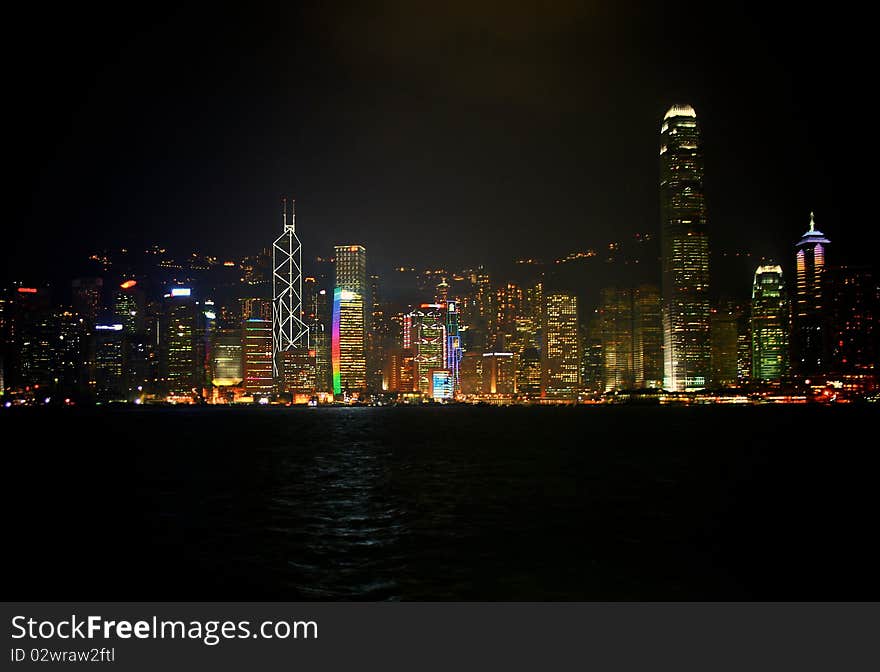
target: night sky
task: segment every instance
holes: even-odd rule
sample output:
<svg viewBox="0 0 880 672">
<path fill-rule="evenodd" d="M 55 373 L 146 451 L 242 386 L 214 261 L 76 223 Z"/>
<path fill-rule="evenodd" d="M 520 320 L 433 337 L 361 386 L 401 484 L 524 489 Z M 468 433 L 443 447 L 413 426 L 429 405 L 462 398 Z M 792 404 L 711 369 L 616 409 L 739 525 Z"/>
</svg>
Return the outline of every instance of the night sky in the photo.
<svg viewBox="0 0 880 672">
<path fill-rule="evenodd" d="M 770 11 L 760 5 L 663 3 L 471 2 L 291 3 L 162 7 L 154 2 L 100 10 L 77 2 L 62 9 L 13 9 L 5 16 L 7 163 L 11 168 L 2 248 L 7 278 L 43 278 L 54 263 L 65 269 L 97 248 L 161 243 L 175 250 L 238 256 L 255 253 L 279 232 L 279 194 L 297 198 L 298 227 L 307 258 L 330 253 L 334 243 L 361 243 L 378 269 L 399 264 L 458 266 L 528 256 L 554 257 L 643 231 L 659 234 L 658 153 L 660 119 L 672 102 L 692 103 L 703 125 L 707 196 L 712 248 L 788 256 L 813 208 L 839 259 L 865 260 L 880 240 L 874 202 L 877 153 L 876 123 L 868 100 L 875 88 L 873 23 L 839 2 L 814 15 L 804 4 Z"/>
</svg>

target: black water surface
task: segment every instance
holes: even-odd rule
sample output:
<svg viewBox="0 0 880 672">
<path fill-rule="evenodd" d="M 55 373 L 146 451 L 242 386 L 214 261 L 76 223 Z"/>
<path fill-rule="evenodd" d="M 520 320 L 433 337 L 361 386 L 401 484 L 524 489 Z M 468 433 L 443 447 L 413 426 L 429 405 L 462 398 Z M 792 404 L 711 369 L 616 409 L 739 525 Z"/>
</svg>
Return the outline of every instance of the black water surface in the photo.
<svg viewBox="0 0 880 672">
<path fill-rule="evenodd" d="M 25 409 L 0 412 L 6 495 L 5 591 L 6 599 L 135 600 L 829 600 L 880 600 L 879 554 L 875 547 L 878 513 L 876 407 L 665 407 L 491 408 L 466 406 L 402 408 L 213 408 Z"/>
</svg>

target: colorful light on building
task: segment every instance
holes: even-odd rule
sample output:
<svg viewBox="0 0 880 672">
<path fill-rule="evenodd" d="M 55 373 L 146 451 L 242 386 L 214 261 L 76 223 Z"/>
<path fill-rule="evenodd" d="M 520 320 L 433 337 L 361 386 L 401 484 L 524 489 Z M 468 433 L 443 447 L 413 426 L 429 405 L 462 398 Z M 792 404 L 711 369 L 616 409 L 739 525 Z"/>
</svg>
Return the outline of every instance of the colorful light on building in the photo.
<svg viewBox="0 0 880 672">
<path fill-rule="evenodd" d="M 431 370 L 431 396 L 436 401 L 440 401 L 452 399 L 454 395 L 454 379 L 451 371 L 447 369 Z"/>
<path fill-rule="evenodd" d="M 343 290 L 337 286 L 334 291 L 333 307 L 332 312 L 332 340 L 331 349 L 332 371 L 332 382 L 334 395 L 341 394 L 341 362 L 340 339 L 340 321 L 341 303 Z"/>
</svg>

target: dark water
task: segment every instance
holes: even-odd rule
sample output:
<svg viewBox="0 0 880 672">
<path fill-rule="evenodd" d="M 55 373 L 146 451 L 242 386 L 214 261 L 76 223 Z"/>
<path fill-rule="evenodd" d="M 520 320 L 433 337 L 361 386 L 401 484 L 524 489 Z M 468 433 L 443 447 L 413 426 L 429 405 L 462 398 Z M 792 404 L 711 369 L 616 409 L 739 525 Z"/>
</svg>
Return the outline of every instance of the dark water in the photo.
<svg viewBox="0 0 880 672">
<path fill-rule="evenodd" d="M 26 410 L 0 413 L 6 493 L 5 594 L 8 599 L 218 600 L 222 599 L 387 600 L 880 599 L 876 543 L 878 513 L 876 407 L 531 408 L 415 408 Z"/>
</svg>

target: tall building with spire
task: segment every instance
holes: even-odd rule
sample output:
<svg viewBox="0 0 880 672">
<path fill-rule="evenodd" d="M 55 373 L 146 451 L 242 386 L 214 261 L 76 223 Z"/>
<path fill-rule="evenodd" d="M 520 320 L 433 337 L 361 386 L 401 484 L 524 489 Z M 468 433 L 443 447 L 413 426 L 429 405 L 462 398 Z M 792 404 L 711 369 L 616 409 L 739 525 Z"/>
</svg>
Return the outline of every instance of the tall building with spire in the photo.
<svg viewBox="0 0 880 672">
<path fill-rule="evenodd" d="M 697 390 L 706 386 L 710 374 L 711 360 L 710 337 L 709 266 L 708 228 L 703 185 L 704 164 L 700 129 L 694 109 L 688 105 L 674 105 L 666 112 L 661 126 L 660 169 L 664 375 L 664 388 L 675 391 Z"/>
<path fill-rule="evenodd" d="M 296 201 L 290 202 L 290 220 L 287 215 L 287 198 L 282 198 L 282 232 L 272 245 L 272 374 L 277 392 L 284 394 L 292 394 L 294 399 L 299 395 L 308 395 L 315 391 L 316 351 L 309 347 L 309 328 L 304 319 L 302 281 L 302 246 L 296 234 Z"/>
<path fill-rule="evenodd" d="M 282 233 L 273 243 L 272 255 L 273 265 L 272 346 L 273 377 L 280 388 L 284 388 L 284 378 L 299 377 L 297 372 L 291 369 L 300 367 L 304 358 L 308 360 L 309 344 L 309 330 L 303 319 L 301 244 L 296 234 L 295 219 L 295 201 L 291 201 L 289 220 L 287 197 L 282 197 Z M 310 368 L 305 361 L 305 369 Z"/>
<path fill-rule="evenodd" d="M 826 319 L 827 298 L 825 253 L 830 241 L 815 225 L 814 215 L 811 211 L 809 228 L 796 244 L 796 277 L 794 363 L 795 372 L 801 377 L 815 375 L 823 372 L 827 369 L 828 337 Z"/>
</svg>

